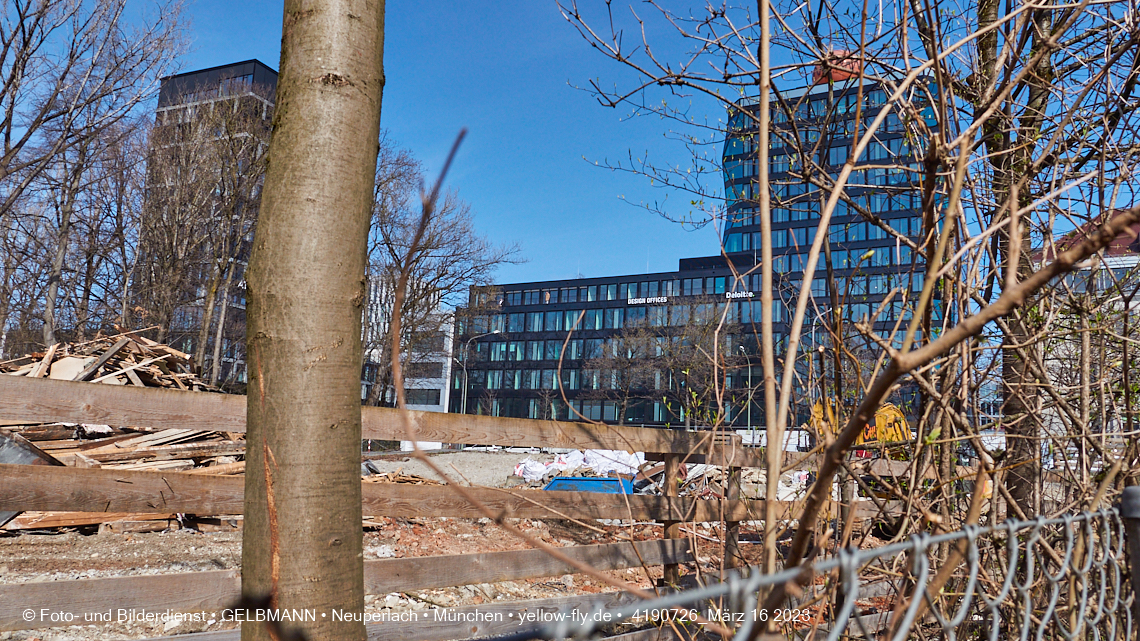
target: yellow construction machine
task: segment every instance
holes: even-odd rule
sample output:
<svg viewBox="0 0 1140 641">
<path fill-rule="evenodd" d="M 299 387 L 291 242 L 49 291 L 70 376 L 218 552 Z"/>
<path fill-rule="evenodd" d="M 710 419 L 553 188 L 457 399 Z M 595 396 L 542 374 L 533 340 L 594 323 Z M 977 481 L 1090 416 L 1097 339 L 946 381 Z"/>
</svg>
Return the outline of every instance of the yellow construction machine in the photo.
<svg viewBox="0 0 1140 641">
<path fill-rule="evenodd" d="M 855 446 L 877 444 L 884 445 L 909 441 L 912 437 L 909 426 L 902 411 L 894 404 L 884 403 L 876 412 L 873 420 L 867 424 L 855 442 Z M 834 437 L 840 428 L 837 421 L 834 402 L 827 402 L 817 401 L 811 411 L 810 425 L 818 435 L 829 434 Z"/>
</svg>

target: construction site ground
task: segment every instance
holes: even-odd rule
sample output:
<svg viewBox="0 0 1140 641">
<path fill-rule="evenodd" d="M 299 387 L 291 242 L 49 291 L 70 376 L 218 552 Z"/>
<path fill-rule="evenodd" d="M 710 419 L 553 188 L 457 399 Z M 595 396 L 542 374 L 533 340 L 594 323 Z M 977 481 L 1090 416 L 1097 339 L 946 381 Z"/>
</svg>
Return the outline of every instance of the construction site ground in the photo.
<svg viewBox="0 0 1140 641">
<path fill-rule="evenodd" d="M 241 530 L 205 532 L 184 529 L 159 532 L 114 534 L 108 528 L 60 528 L 49 532 L 24 531 L 0 536 L 0 583 L 58 581 L 149 574 L 161 574 L 239 568 L 241 553 Z M 525 549 L 529 546 L 487 519 L 422 518 L 401 519 L 380 517 L 366 520 L 364 541 L 365 559 L 430 556 Z M 596 579 L 578 574 L 556 577 L 366 596 L 366 612 L 474 605 L 496 601 L 518 601 L 616 590 Z M 662 538 L 660 524 L 517 520 L 511 522 L 525 532 L 553 546 L 585 545 Z M 212 621 L 171 624 L 131 623 L 65 627 L 0 633 L 0 640 L 72 641 L 82 639 L 136 639 L 224 629 L 238 625 L 216 619 Z M 432 456 L 439 466 L 476 485 L 507 486 L 513 465 L 528 455 L 515 452 L 462 452 Z M 684 572 L 719 573 L 721 531 L 714 525 L 685 525 L 685 530 L 697 543 L 699 567 L 689 566 Z M 661 576 L 661 567 L 610 571 L 605 574 L 647 589 Z M 432 476 L 408 455 L 391 454 L 376 462 L 386 471 Z M 759 553 L 758 547 L 749 543 L 757 538 L 746 523 L 741 534 L 743 553 L 751 559 Z"/>
</svg>

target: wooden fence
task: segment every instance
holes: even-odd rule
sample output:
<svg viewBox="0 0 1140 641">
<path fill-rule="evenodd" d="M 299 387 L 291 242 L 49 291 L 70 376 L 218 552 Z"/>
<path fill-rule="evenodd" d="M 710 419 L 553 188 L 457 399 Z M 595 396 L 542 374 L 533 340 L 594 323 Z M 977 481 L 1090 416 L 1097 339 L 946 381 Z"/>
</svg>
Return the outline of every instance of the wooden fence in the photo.
<svg viewBox="0 0 1140 641">
<path fill-rule="evenodd" d="M 739 468 L 765 465 L 756 453 L 743 448 L 739 437 L 631 427 L 601 427 L 587 424 L 410 411 L 418 440 L 482 444 L 638 451 L 664 456 L 671 496 L 590 494 L 470 488 L 477 498 L 505 517 L 540 519 L 637 519 L 663 522 L 666 539 L 561 548 L 565 554 L 603 570 L 664 564 L 667 578 L 677 579 L 679 565 L 694 561 L 694 551 L 679 529 L 682 522 L 725 521 L 732 536 L 736 522 L 763 518 L 763 501 L 739 498 Z M 242 514 L 244 480 L 239 477 L 25 465 L 0 465 L 0 511 L 15 510 L 157 513 Z M 0 376 L 0 423 L 75 422 L 234 432 L 245 432 L 245 397 Z M 52 626 L 20 617 L 24 609 L 80 613 L 123 607 L 189 612 L 219 610 L 233 603 L 240 591 L 240 573 L 235 570 L 4 585 L 0 587 L 0 631 Z M 373 594 L 562 575 L 574 569 L 536 549 L 510 552 L 378 560 L 365 563 L 365 593 Z M 365 516 L 478 518 L 483 515 L 448 487 L 363 483 L 363 508 Z M 685 456 L 728 467 L 729 500 L 699 500 L 675 496 L 678 464 Z M 362 408 L 364 439 L 400 440 L 408 438 L 394 409 Z M 462 625 L 415 626 L 415 638 L 443 640 L 502 633 L 495 627 Z M 616 604 L 626 597 L 609 595 L 493 605 L 508 609 L 580 607 L 591 598 L 604 598 Z M 179 636 L 187 640 L 237 638 L 232 631 Z M 384 624 L 385 638 L 405 638 L 390 624 Z M 736 541 L 729 541 L 728 552 L 733 553 Z"/>
</svg>

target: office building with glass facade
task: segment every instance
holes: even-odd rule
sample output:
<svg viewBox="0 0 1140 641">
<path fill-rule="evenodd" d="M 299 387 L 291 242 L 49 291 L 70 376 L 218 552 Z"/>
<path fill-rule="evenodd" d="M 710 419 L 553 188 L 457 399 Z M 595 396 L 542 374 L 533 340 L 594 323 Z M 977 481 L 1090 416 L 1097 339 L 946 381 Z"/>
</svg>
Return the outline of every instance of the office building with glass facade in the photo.
<svg viewBox="0 0 1140 641">
<path fill-rule="evenodd" d="M 472 293 L 472 306 L 490 304 L 493 313 L 472 318 L 457 327 L 449 411 L 576 421 L 577 415 L 610 423 L 657 425 L 700 425 L 723 419 L 737 429 L 763 422 L 759 395 L 760 231 L 755 194 L 757 186 L 756 103 L 745 101 L 730 110 L 723 162 L 727 205 L 722 239 L 725 255 L 680 260 L 677 272 L 499 285 Z M 801 349 L 815 353 L 830 346 L 837 308 L 842 321 L 838 335 L 853 354 L 874 347 L 852 324 L 876 315 L 872 329 L 883 337 L 908 319 L 911 302 L 922 288 L 925 264 L 916 248 L 922 246 L 923 155 L 921 112 L 887 114 L 881 129 L 859 160 L 827 228 L 827 239 L 809 289 L 813 300 L 804 321 Z M 857 136 L 886 108 L 886 90 L 876 83 L 847 78 L 783 93 L 773 100 L 770 157 L 773 264 L 777 294 L 773 312 L 778 353 L 786 347 L 791 313 L 803 280 L 806 258 L 819 226 L 821 208 Z M 720 373 L 701 375 L 698 354 L 710 363 L 709 353 L 717 355 Z M 720 404 L 708 392 L 723 389 Z M 795 413 L 804 414 L 807 404 L 800 402 Z"/>
</svg>

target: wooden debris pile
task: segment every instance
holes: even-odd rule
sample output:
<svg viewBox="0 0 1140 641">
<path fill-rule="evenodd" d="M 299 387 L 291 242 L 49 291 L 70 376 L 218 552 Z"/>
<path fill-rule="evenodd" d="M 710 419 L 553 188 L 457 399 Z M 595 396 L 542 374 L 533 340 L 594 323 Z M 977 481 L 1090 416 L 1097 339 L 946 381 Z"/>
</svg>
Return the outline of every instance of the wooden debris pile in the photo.
<svg viewBox="0 0 1140 641">
<path fill-rule="evenodd" d="M 245 435 L 214 431 L 67 423 L 0 426 L 0 453 L 0 462 L 14 462 L 21 449 L 53 464 L 78 467 L 221 474 L 240 474 L 244 472 Z M 168 388 L 187 391 L 220 392 L 194 374 L 191 355 L 131 333 L 78 343 L 53 345 L 45 351 L 0 363 L 0 374 L 115 385 Z M 0 514 L 0 525 L 6 530 L 51 529 L 98 525 L 113 531 L 142 531 L 180 526 L 175 514 L 52 513 L 26 512 L 16 516 L 10 513 Z"/>
<path fill-rule="evenodd" d="M 104 337 L 81 343 L 51 345 L 45 352 L 29 354 L 19 358 L 0 363 L 0 373 L 17 376 L 145 387 L 160 387 L 194 391 L 220 391 L 194 375 L 191 355 L 131 333 L 118 336 Z"/>
</svg>

